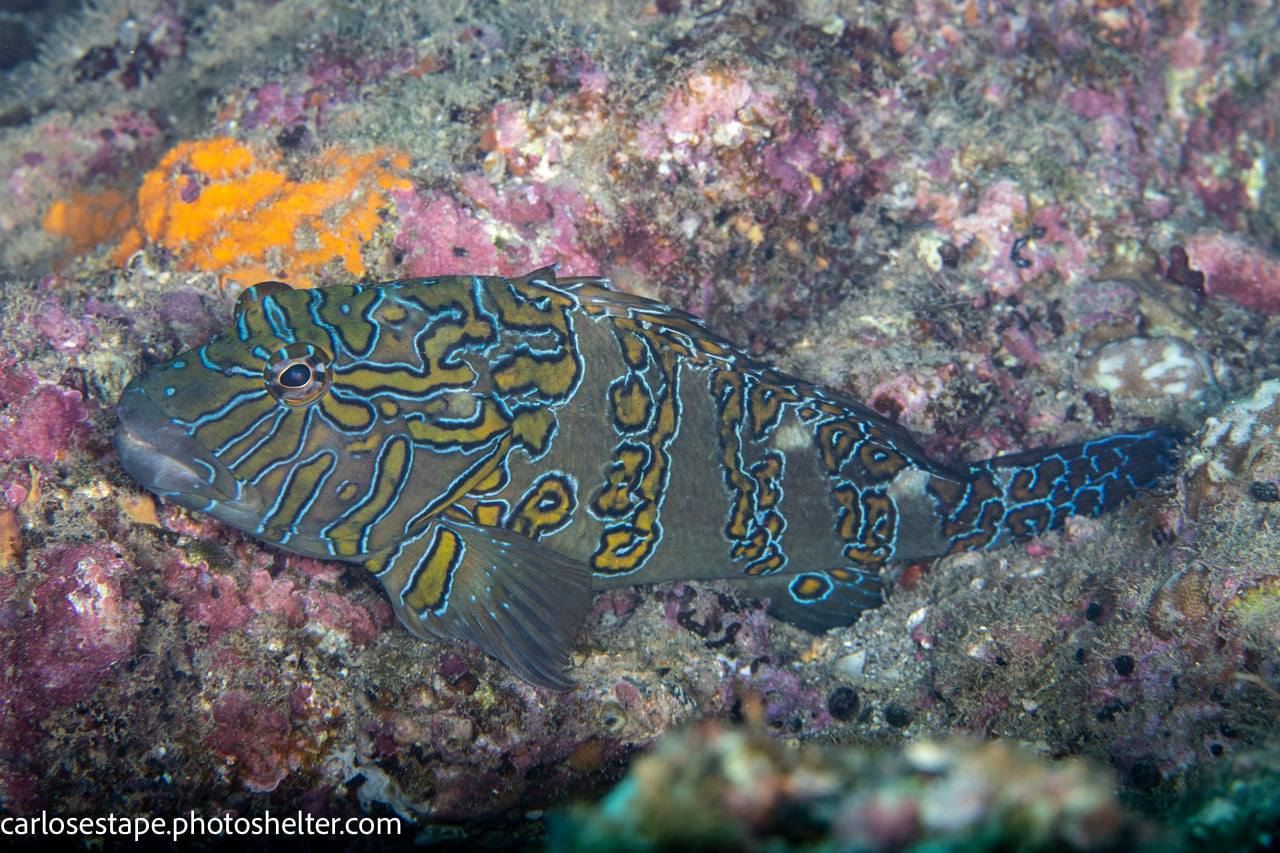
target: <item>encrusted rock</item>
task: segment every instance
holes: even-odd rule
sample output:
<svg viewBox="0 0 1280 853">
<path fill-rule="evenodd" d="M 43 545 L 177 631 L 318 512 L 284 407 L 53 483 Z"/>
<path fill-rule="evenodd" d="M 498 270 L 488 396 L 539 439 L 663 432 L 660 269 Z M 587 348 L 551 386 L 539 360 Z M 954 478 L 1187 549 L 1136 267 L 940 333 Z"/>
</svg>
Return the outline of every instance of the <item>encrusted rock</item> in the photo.
<svg viewBox="0 0 1280 853">
<path fill-rule="evenodd" d="M 1271 380 L 1262 384 L 1249 396 L 1233 403 L 1208 419 L 1194 450 L 1188 455 L 1181 482 L 1182 503 L 1189 517 L 1198 518 L 1206 499 L 1216 503 L 1231 489 L 1248 490 L 1253 482 L 1270 482 L 1280 475 L 1280 380 Z"/>
</svg>

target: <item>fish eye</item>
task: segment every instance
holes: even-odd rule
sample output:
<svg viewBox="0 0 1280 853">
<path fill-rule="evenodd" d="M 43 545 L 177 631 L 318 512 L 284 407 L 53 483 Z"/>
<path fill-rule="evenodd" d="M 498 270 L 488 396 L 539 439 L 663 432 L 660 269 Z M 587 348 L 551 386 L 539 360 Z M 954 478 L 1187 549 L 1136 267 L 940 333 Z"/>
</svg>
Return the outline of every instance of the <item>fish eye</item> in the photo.
<svg viewBox="0 0 1280 853">
<path fill-rule="evenodd" d="M 304 343 L 295 343 L 279 349 L 264 367 L 264 379 L 271 394 L 279 401 L 289 406 L 300 407 L 308 405 L 321 398 L 330 386 L 332 378 L 332 360 L 327 352 L 315 345 Z"/>
<path fill-rule="evenodd" d="M 270 280 L 257 283 L 244 289 L 238 296 L 234 310 L 234 316 L 238 318 L 251 304 L 260 303 L 264 297 L 292 290 L 288 284 L 278 281 Z"/>
<path fill-rule="evenodd" d="M 314 373 L 307 364 L 299 362 L 289 366 L 279 374 L 279 381 L 282 386 L 293 389 L 305 387 L 312 379 Z"/>
</svg>

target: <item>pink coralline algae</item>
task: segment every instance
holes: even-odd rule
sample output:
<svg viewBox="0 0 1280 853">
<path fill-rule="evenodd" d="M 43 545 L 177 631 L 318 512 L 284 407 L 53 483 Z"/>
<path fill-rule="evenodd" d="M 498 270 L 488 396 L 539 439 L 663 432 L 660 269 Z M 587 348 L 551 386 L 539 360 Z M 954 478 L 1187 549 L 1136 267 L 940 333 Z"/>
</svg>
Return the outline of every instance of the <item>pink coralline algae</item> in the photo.
<svg viewBox="0 0 1280 853">
<path fill-rule="evenodd" d="M 141 613 L 137 604 L 125 598 L 121 586 L 122 576 L 130 570 L 119 554 L 107 546 L 87 545 L 48 555 L 49 568 L 56 572 L 33 590 L 32 599 L 39 608 L 34 620 L 40 635 L 28 634 L 23 649 L 38 689 L 54 703 L 65 705 L 83 698 L 111 669 L 127 659 L 136 640 Z"/>
<path fill-rule="evenodd" d="M 403 226 L 396 240 L 397 247 L 404 251 L 404 264 L 411 275 L 436 274 L 463 274 L 475 269 L 498 269 L 498 257 L 492 241 L 485 233 L 484 225 L 452 197 L 443 193 L 431 194 L 424 198 L 411 191 L 397 191 L 393 194 Z"/>
<path fill-rule="evenodd" d="M 166 575 L 166 581 L 174 595 L 183 603 L 183 617 L 207 626 L 214 637 L 224 632 L 242 628 L 249 622 L 253 615 L 234 577 L 226 574 L 211 574 L 206 570 L 194 570 L 180 557 L 176 557 Z"/>
<path fill-rule="evenodd" d="M 750 674 L 742 677 L 735 686 L 742 694 L 759 697 L 763 704 L 762 715 L 765 722 L 777 731 L 794 734 L 800 732 L 810 734 L 818 732 L 830 725 L 832 719 L 827 709 L 827 700 L 822 692 L 805 686 L 797 674 L 785 668 L 766 664 L 758 664 Z M 726 696 L 727 704 L 732 706 L 732 696 Z"/>
<path fill-rule="evenodd" d="M 736 147 L 757 138 L 768 135 L 767 124 L 778 117 L 777 93 L 769 87 L 753 84 L 745 70 L 740 69 L 700 70 L 688 76 L 683 87 L 677 88 L 669 95 L 660 118 L 641 127 L 638 141 L 645 156 L 656 158 L 666 155 L 689 162 L 708 157 L 717 149 Z"/>
<path fill-rule="evenodd" d="M 389 607 L 381 599 L 373 611 L 351 601 L 350 597 L 337 592 L 314 590 L 306 593 L 304 597 L 305 618 L 309 624 L 317 629 L 347 637 L 351 643 L 361 647 L 367 646 L 392 624 L 392 615 Z"/>
<path fill-rule="evenodd" d="M 952 240 L 963 248 L 975 242 L 982 252 L 983 277 L 991 292 L 1002 298 L 1017 293 L 1024 285 L 1049 271 L 1055 271 L 1068 281 L 1095 271 L 1083 242 L 1074 235 L 1064 219 L 1066 211 L 1056 206 L 1042 207 L 1029 214 L 1027 198 L 1017 184 L 1011 181 L 1001 181 L 988 188 L 972 212 L 955 219 L 949 229 Z"/>
<path fill-rule="evenodd" d="M 57 299 L 44 299 L 26 316 L 18 317 L 19 322 L 30 320 L 34 331 L 38 334 L 55 350 L 68 353 L 82 352 L 86 347 L 91 337 L 98 331 L 92 321 L 78 320 L 70 315 L 65 306 Z"/>
<path fill-rule="evenodd" d="M 800 124 L 789 116 L 798 101 L 804 112 L 817 112 L 817 95 L 812 86 L 800 86 L 797 92 L 783 96 L 779 86 L 761 80 L 755 72 L 744 68 L 699 69 L 690 74 L 668 97 L 658 118 L 640 125 L 635 140 L 641 156 L 658 163 L 659 175 L 669 182 L 691 181 L 721 203 L 760 197 L 769 207 L 785 205 L 790 214 L 812 212 L 834 192 L 864 176 L 867 167 L 847 145 L 848 122 L 838 114 Z"/>
<path fill-rule="evenodd" d="M 38 380 L 33 374 L 22 368 L 15 368 L 0 384 L 0 461 L 6 462 L 21 459 L 29 459 L 52 462 L 65 458 L 70 449 L 86 442 L 90 435 L 88 420 L 90 411 L 80 391 Z"/>
<path fill-rule="evenodd" d="M 915 374 L 899 374 L 883 381 L 873 387 L 868 395 L 871 406 L 884 415 L 911 425 L 917 429 L 928 432 L 931 426 L 926 414 L 926 409 L 930 401 L 937 396 L 956 372 L 956 366 L 948 363 L 931 373 Z"/>
<path fill-rule="evenodd" d="M 1190 117 L 1182 116 L 1186 126 L 1180 177 L 1187 191 L 1197 198 L 1205 212 L 1232 230 L 1240 229 L 1260 203 L 1258 184 L 1266 169 L 1265 156 L 1258 145 L 1262 139 L 1274 138 L 1274 94 L 1269 98 L 1265 90 L 1250 92 L 1242 86 L 1241 91 L 1219 91 Z M 1213 64 L 1208 63 L 1195 70 L 1187 69 L 1180 75 L 1183 85 L 1201 76 Z"/>
<path fill-rule="evenodd" d="M 1139 295 L 1132 285 L 1124 281 L 1108 280 L 1095 280 L 1081 283 L 1073 292 L 1073 298 L 1065 305 L 1064 322 L 1068 329 L 1085 333 L 1097 328 L 1107 331 L 1112 329 L 1137 330 L 1141 319 L 1139 311 Z"/>
<path fill-rule="evenodd" d="M 1252 310 L 1270 314 L 1280 313 L 1280 260 L 1251 245 L 1239 237 L 1215 231 L 1197 233 L 1187 244 L 1186 250 L 1192 268 L 1205 274 L 1204 289 L 1209 296 L 1220 296 Z"/>
<path fill-rule="evenodd" d="M 339 43 L 329 38 L 316 52 L 303 72 L 285 79 L 267 82 L 251 91 L 242 106 L 242 120 L 246 127 L 290 128 L 310 123 L 319 125 L 329 121 L 334 112 L 358 99 L 370 85 L 382 80 L 389 74 L 403 74 L 415 65 L 414 52 L 403 50 L 377 56 L 362 55 L 357 45 Z M 288 147 L 291 139 L 288 135 L 280 137 L 282 146 Z"/>
<path fill-rule="evenodd" d="M 670 630 L 684 630 L 702 638 L 705 647 L 723 656 L 713 670 L 722 670 L 727 677 L 719 685 L 715 703 L 731 708 L 758 703 L 760 719 L 776 731 L 811 734 L 820 731 L 831 723 L 824 694 L 777 660 L 777 650 L 773 634 L 776 624 L 762 606 L 744 606 L 731 597 L 686 584 L 678 584 L 668 592 L 659 593 L 665 600 L 662 620 Z M 630 712 L 643 717 L 636 688 L 626 682 L 619 682 L 614 689 L 616 698 Z M 705 671 L 699 677 L 711 675 Z"/>
<path fill-rule="evenodd" d="M 574 189 L 533 182 L 514 185 L 500 193 L 476 173 L 463 179 L 462 186 L 472 209 L 468 209 L 453 196 L 439 190 L 421 194 L 411 189 L 392 192 L 402 224 L 394 243 L 404 254 L 403 262 L 411 276 L 465 274 L 483 270 L 507 274 L 518 274 L 548 263 L 560 263 L 561 275 L 588 275 L 598 273 L 597 262 L 579 240 L 579 222 L 591 214 L 592 205 Z"/>
<path fill-rule="evenodd" d="M 1012 244 L 1020 232 L 1016 221 L 1025 217 L 1027 206 L 1025 195 L 1013 181 L 1002 181 L 989 187 L 973 212 L 955 221 L 952 230 L 952 239 L 962 247 L 976 240 L 988 259 L 985 267 L 987 284 L 998 296 L 1006 296 L 1019 290 L 1024 282 L 1023 274 L 1010 256 Z"/>
<path fill-rule="evenodd" d="M 1073 91 L 1068 97 L 1068 103 L 1070 107 L 1084 117 L 1090 119 L 1097 119 L 1106 116 L 1122 116 L 1125 111 L 1125 106 L 1121 97 L 1117 94 L 1087 88 Z"/>
<path fill-rule="evenodd" d="M 246 552 L 242 544 L 236 548 L 244 554 L 243 571 L 231 572 L 213 568 L 205 560 L 180 553 L 171 556 L 165 574 L 166 585 L 172 596 L 182 604 L 183 617 L 207 627 L 213 639 L 244 629 L 257 636 L 267 636 L 279 627 L 302 628 L 332 635 L 330 642 L 348 642 L 361 647 L 366 646 L 391 624 L 390 610 L 381 601 L 371 610 L 323 587 L 337 579 L 330 574 L 311 577 L 290 572 L 273 573 L 267 569 L 272 559 L 270 555 Z"/>
<path fill-rule="evenodd" d="M 5 664 L 0 676 L 0 752 L 19 748 L 30 729 L 54 711 L 81 701 L 132 655 L 139 633 L 142 614 L 140 606 L 126 596 L 122 583 L 131 569 L 114 543 L 95 543 L 42 552 L 35 567 L 45 578 L 16 600 L 13 576 L 6 573 L 0 587 L 7 613 L 0 621 L 0 658 Z"/>
<path fill-rule="evenodd" d="M 211 314 L 198 292 L 190 289 L 179 289 L 165 292 L 161 297 L 159 308 L 160 317 L 169 327 L 185 347 L 196 347 L 217 331 L 219 327 L 218 318 Z"/>
<path fill-rule="evenodd" d="M 207 739 L 208 746 L 234 765 L 236 774 L 250 791 L 267 792 L 274 791 L 291 771 L 301 765 L 301 756 L 291 737 L 291 727 L 288 715 L 278 709 L 260 704 L 249 691 L 235 690 L 222 695 L 212 709 L 214 729 Z"/>
<path fill-rule="evenodd" d="M 560 68 L 552 72 L 570 91 L 546 103 L 530 103 L 502 99 L 493 105 L 481 130 L 480 147 L 487 152 L 483 162 L 485 175 L 496 183 L 506 172 L 516 177 L 547 182 L 559 176 L 581 146 L 601 133 L 608 125 L 604 97 L 608 89 L 608 76 L 595 64 L 574 51 L 574 56 L 557 62 Z"/>
</svg>

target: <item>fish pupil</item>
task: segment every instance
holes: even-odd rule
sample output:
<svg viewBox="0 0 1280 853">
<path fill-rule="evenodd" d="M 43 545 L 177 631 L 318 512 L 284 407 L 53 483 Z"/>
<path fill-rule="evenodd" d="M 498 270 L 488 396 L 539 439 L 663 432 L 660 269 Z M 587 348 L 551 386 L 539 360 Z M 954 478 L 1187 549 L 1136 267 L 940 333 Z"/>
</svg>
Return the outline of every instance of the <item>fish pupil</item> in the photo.
<svg viewBox="0 0 1280 853">
<path fill-rule="evenodd" d="M 312 371 L 307 365 L 300 363 L 296 363 L 287 368 L 280 374 L 279 379 L 280 384 L 288 388 L 300 388 L 305 386 L 311 381 L 312 375 Z"/>
</svg>

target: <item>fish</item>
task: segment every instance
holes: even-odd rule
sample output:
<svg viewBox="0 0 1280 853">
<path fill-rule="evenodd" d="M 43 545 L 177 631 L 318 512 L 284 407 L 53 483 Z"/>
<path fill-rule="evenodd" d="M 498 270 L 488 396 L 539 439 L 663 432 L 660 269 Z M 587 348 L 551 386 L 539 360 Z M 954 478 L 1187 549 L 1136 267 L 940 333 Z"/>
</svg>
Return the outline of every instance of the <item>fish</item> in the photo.
<svg viewBox="0 0 1280 853">
<path fill-rule="evenodd" d="M 1166 426 L 952 466 L 930 458 L 906 429 L 841 393 L 786 374 L 753 357 L 684 311 L 612 288 L 606 277 L 561 277 L 552 266 L 521 276 L 448 276 L 301 289 L 268 280 L 240 292 L 227 330 L 132 379 L 118 399 L 114 446 L 124 471 L 161 497 L 297 555 L 360 564 L 384 589 L 401 624 L 418 637 L 470 642 L 534 686 L 568 689 L 570 654 L 597 590 L 677 580 L 727 580 L 744 596 L 768 601 L 771 613 L 813 633 L 848 625 L 885 599 L 885 564 L 995 548 L 1057 529 L 1071 516 L 1096 516 L 1157 485 L 1176 467 L 1182 433 Z"/>
</svg>

